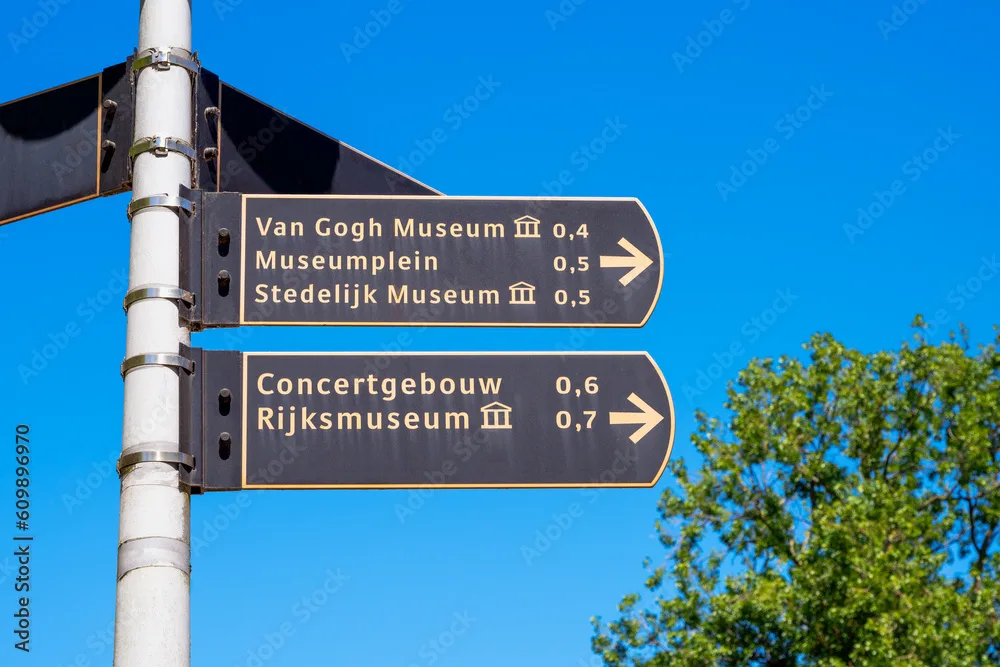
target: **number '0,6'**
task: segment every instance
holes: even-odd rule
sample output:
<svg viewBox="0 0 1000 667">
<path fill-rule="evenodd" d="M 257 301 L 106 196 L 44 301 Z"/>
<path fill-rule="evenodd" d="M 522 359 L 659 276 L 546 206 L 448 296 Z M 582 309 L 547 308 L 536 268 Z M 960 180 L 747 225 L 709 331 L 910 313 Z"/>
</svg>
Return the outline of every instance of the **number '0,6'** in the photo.
<svg viewBox="0 0 1000 667">
<path fill-rule="evenodd" d="M 556 388 L 558 393 L 564 395 L 571 393 L 573 389 L 571 380 L 567 377 L 562 376 L 556 379 Z M 591 376 L 586 378 L 584 384 L 584 388 L 587 394 L 593 395 L 598 392 L 598 385 L 596 376 Z M 579 395 L 579 389 L 576 394 Z"/>
</svg>

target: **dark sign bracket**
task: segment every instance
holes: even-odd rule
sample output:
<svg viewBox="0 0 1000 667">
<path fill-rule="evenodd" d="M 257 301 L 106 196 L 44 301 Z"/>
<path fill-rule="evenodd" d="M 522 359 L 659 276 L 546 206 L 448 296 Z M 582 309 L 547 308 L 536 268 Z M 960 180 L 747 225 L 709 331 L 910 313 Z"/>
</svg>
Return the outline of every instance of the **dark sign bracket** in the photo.
<svg viewBox="0 0 1000 667">
<path fill-rule="evenodd" d="M 203 352 L 201 348 L 192 348 L 182 345 L 181 354 L 195 361 L 196 373 L 180 375 L 179 399 L 180 411 L 179 435 L 180 451 L 193 459 L 193 466 L 180 468 L 180 482 L 193 493 L 200 493 L 203 481 L 203 441 L 201 432 L 202 424 L 201 377 L 204 373 Z"/>
<path fill-rule="evenodd" d="M 181 451 L 194 457 L 195 463 L 192 469 L 181 469 L 181 480 L 194 494 L 241 489 L 243 444 L 243 416 L 242 353 L 232 351 L 206 351 L 200 348 L 183 347 L 183 354 L 196 361 L 197 372 L 181 377 L 180 405 L 187 407 L 181 411 L 180 430 Z"/>
<path fill-rule="evenodd" d="M 186 217 L 179 226 L 179 246 L 180 252 L 179 287 L 195 296 L 191 301 L 178 301 L 179 318 L 188 323 L 192 332 L 201 331 L 200 318 L 202 297 L 201 270 L 201 221 L 204 209 L 202 192 L 195 190 L 190 192 L 190 199 L 194 204 L 192 214 Z"/>
<path fill-rule="evenodd" d="M 100 148 L 102 151 L 100 181 L 100 195 L 107 196 L 121 193 L 131 189 L 132 171 L 127 148 L 132 144 L 134 125 L 135 91 L 129 72 L 131 72 L 134 57 L 128 57 L 124 63 L 105 69 L 102 76 L 102 140 Z"/>
<path fill-rule="evenodd" d="M 231 223 L 240 217 L 241 194 L 193 191 L 191 195 L 195 204 L 195 211 L 180 228 L 181 267 L 180 272 L 182 287 L 196 295 L 194 304 L 182 304 L 181 317 L 191 325 L 191 331 L 201 331 L 210 323 L 211 328 L 239 327 L 239 304 L 242 266 L 241 257 L 241 228 Z"/>
</svg>

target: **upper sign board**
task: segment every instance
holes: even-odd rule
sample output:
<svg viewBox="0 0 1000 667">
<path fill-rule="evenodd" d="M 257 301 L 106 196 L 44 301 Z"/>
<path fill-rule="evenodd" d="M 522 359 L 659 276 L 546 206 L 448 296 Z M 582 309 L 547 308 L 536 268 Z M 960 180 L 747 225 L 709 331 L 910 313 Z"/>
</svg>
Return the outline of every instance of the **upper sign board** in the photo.
<svg viewBox="0 0 1000 667">
<path fill-rule="evenodd" d="M 646 323 L 657 301 L 663 276 L 663 254 L 658 234 L 644 207 L 637 199 L 501 198 L 454 197 L 244 196 L 205 195 L 203 211 L 203 258 L 201 318 L 202 326 L 269 325 L 543 326 L 640 327 Z"/>
</svg>

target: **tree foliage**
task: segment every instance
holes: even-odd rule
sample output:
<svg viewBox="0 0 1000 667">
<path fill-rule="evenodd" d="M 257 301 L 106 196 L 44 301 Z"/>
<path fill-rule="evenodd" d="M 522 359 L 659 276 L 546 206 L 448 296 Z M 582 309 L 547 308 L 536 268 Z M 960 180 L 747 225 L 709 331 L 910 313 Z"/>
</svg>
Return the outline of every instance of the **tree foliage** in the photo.
<svg viewBox="0 0 1000 667">
<path fill-rule="evenodd" d="M 899 667 L 1000 665 L 1000 337 L 972 352 L 967 333 L 935 346 L 923 339 L 917 318 L 915 340 L 897 350 L 865 354 L 842 345 L 829 335 L 816 335 L 806 346 L 809 364 L 793 358 L 753 360 L 728 389 L 728 423 L 699 412 L 692 442 L 704 461 L 695 476 L 681 459 L 668 465 L 676 482 L 661 496 L 657 529 L 668 556 L 659 567 L 646 560 L 648 601 L 633 593 L 619 604 L 620 618 L 607 624 L 595 617 L 592 647 L 608 666 Z"/>
</svg>

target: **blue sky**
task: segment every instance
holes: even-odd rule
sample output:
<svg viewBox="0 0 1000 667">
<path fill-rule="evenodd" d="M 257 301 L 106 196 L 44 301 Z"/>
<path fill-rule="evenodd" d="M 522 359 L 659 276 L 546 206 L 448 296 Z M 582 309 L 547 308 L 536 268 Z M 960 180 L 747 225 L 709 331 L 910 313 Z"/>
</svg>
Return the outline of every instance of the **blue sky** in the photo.
<svg viewBox="0 0 1000 667">
<path fill-rule="evenodd" d="M 965 321 L 977 342 L 989 338 L 1000 308 L 998 215 L 996 6 L 992 3 L 880 0 L 806 3 L 716 0 L 669 3 L 634 0 L 510 0 L 502 3 L 396 0 L 390 22 L 354 52 L 342 48 L 389 0 L 283 3 L 260 0 L 195 0 L 195 43 L 203 63 L 227 82 L 396 167 L 408 161 L 411 175 L 450 195 L 552 195 L 561 170 L 572 174 L 565 196 L 637 196 L 656 222 L 667 257 L 660 305 L 642 330 L 563 330 L 427 329 L 411 337 L 413 351 L 453 350 L 648 350 L 660 365 L 676 399 L 678 427 L 674 456 L 689 459 L 693 409 L 719 413 L 727 381 L 752 357 L 794 353 L 814 332 L 827 331 L 863 351 L 899 346 L 916 312 L 935 322 L 934 339 Z M 604 491 L 434 491 L 401 521 L 397 507 L 413 501 L 409 492 L 265 491 L 195 497 L 193 504 L 192 665 L 229 667 L 325 664 L 429 665 L 588 665 L 591 614 L 611 616 L 622 595 L 641 587 L 643 556 L 663 556 L 652 536 L 656 499 L 671 480 L 664 478 L 657 489 Z M 120 445 L 125 321 L 120 306 L 129 251 L 126 195 L 65 209 L 0 229 L 0 278 L 6 289 L 0 412 L 10 442 L 18 422 L 32 426 L 34 529 L 34 651 L 12 664 L 110 666 L 119 488 L 112 467 Z M 137 1 L 7 0 L 0 10 L 0 99 L 9 100 L 96 72 L 127 57 L 136 41 Z M 281 329 L 207 332 L 194 338 L 203 347 L 254 351 L 379 350 L 397 341 L 403 329 Z M 37 376 L 23 382 L 17 370 L 70 324 L 79 330 Z M 530 563 L 521 550 L 572 509 L 571 524 Z M 482 78 L 496 85 L 460 123 L 448 110 L 474 93 Z M 621 129 L 600 154 L 581 153 L 610 122 Z M 10 574 L 0 570 L 3 610 L 14 605 Z M 24 24 L 47 6 L 50 15 L 36 31 Z M 14 467 L 8 456 L 0 480 L 9 489 Z M 445 139 L 427 143 L 439 127 Z"/>
</svg>

